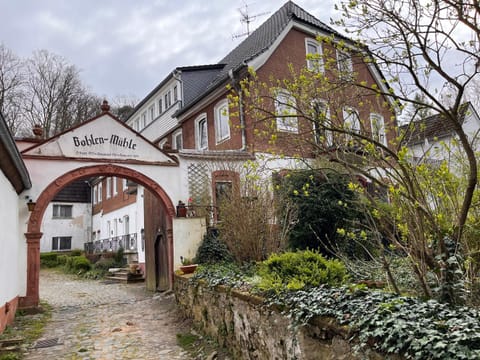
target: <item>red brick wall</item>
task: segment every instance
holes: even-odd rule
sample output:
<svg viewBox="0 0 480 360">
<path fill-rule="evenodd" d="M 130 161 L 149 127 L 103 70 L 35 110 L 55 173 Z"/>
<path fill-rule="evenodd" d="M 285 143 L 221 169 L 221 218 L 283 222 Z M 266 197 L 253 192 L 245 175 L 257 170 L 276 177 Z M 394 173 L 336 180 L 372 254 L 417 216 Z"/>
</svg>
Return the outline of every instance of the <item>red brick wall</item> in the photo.
<svg viewBox="0 0 480 360">
<path fill-rule="evenodd" d="M 93 214 L 99 213 L 103 208 L 103 212 L 106 213 L 111 212 L 118 209 L 136 202 L 136 194 L 131 194 L 124 192 L 123 185 L 123 179 L 116 177 L 117 185 L 117 194 L 107 199 L 107 180 L 113 180 L 113 176 L 109 178 L 104 178 L 102 181 L 102 202 L 98 203 L 93 206 Z M 111 188 L 113 190 L 113 182 Z"/>
<path fill-rule="evenodd" d="M 15 313 L 17 309 L 18 305 L 18 297 L 15 297 L 15 298 L 7 302 L 1 306 L 0 307 L 0 334 L 4 331 L 6 326 L 12 324 L 14 319 Z"/>
<path fill-rule="evenodd" d="M 197 112 L 184 121 L 182 129 L 184 144 L 185 149 L 196 149 L 195 140 L 195 121 L 201 114 L 206 113 L 207 117 L 208 131 L 208 150 L 215 150 L 240 149 L 242 144 L 241 132 L 239 128 L 240 123 L 238 117 L 233 114 L 237 110 L 229 108 L 230 118 L 230 138 L 216 145 L 215 130 L 215 126 L 214 109 L 216 105 L 227 97 L 226 93 L 210 104 L 201 110 Z"/>
<path fill-rule="evenodd" d="M 299 30 L 293 28 L 285 37 L 266 62 L 257 72 L 260 81 L 270 82 L 272 80 L 288 78 L 291 70 L 288 66 L 292 65 L 297 75 L 306 65 L 306 58 L 305 41 L 306 37 L 314 38 Z M 391 118 L 393 114 L 384 106 L 385 98 L 373 96 L 371 92 L 359 92 L 358 88 L 353 87 L 320 97 L 329 103 L 331 116 L 337 116 L 338 121 L 342 121 L 342 110 L 344 105 L 348 105 L 357 109 L 363 122 L 362 126 L 368 134 L 371 130 L 369 116 L 371 112 L 379 113 L 384 117 L 387 129 L 390 123 L 391 130 L 387 132 L 387 138 L 392 139 L 395 135 L 394 124 Z M 247 142 L 251 150 L 260 151 L 280 152 L 287 155 L 296 154 L 306 156 L 311 156 L 311 148 L 305 143 L 304 138 L 308 132 L 311 137 L 311 123 L 299 120 L 299 135 L 283 132 L 277 132 L 278 138 L 274 146 L 268 143 L 268 139 L 254 135 L 254 127 L 258 127 L 253 118 L 247 115 L 246 119 L 247 131 Z M 238 127 L 240 120 L 231 116 L 232 132 L 231 139 L 217 146 L 215 140 L 214 116 L 213 110 L 216 103 L 227 96 L 223 96 L 186 119 L 183 125 L 184 149 L 195 149 L 195 119 L 202 113 L 207 113 L 209 150 L 237 149 L 241 148 L 241 133 Z M 375 83 L 374 79 L 367 67 L 360 56 L 355 56 L 353 60 L 354 72 L 358 74 L 358 81 L 364 81 L 368 84 Z M 336 58 L 336 50 L 328 44 L 322 44 L 323 53 Z M 326 76 L 333 78 L 332 73 L 327 71 Z"/>
</svg>

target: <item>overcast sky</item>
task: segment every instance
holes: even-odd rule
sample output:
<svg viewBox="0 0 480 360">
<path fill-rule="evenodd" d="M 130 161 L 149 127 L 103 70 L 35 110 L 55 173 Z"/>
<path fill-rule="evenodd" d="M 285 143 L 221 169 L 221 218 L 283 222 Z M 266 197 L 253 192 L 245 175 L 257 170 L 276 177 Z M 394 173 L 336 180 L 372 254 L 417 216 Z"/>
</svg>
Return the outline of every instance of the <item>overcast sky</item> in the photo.
<svg viewBox="0 0 480 360">
<path fill-rule="evenodd" d="M 244 11 L 246 3 L 251 17 L 258 14 L 269 13 L 254 18 L 249 27 L 252 31 L 283 5 L 285 1 L 271 0 L 102 0 L 0 0 L 0 42 L 19 56 L 28 58 L 34 50 L 44 49 L 62 56 L 81 70 L 82 81 L 93 93 L 111 100 L 117 96 L 124 95 L 141 99 L 161 81 L 170 71 L 179 66 L 216 63 L 243 39 L 232 37 L 246 32 L 246 24 L 241 23 L 240 7 Z M 295 0 L 294 2 L 327 24 L 334 15 L 334 0 Z"/>
</svg>

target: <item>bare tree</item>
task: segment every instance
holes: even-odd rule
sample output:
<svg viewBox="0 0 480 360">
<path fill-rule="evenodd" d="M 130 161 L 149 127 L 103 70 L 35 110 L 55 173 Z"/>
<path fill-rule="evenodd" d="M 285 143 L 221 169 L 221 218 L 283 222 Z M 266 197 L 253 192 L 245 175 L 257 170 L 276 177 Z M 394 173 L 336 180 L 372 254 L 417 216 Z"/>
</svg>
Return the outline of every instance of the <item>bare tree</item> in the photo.
<svg viewBox="0 0 480 360">
<path fill-rule="evenodd" d="M 68 64 L 66 60 L 62 57 L 51 53 L 45 50 L 35 51 L 32 58 L 27 61 L 28 78 L 26 88 L 26 99 L 23 110 L 26 121 L 30 126 L 37 124 L 43 128 L 44 132 L 44 137 L 49 137 L 72 126 L 78 119 L 74 118 L 75 109 L 78 104 L 77 100 L 86 94 L 81 82 L 79 75 L 79 70 L 73 65 Z"/>
<path fill-rule="evenodd" d="M 21 107 L 23 87 L 25 80 L 23 69 L 23 64 L 20 58 L 2 44 L 0 44 L 0 112 L 3 114 L 8 126 L 14 136 L 21 126 L 20 119 Z"/>
</svg>

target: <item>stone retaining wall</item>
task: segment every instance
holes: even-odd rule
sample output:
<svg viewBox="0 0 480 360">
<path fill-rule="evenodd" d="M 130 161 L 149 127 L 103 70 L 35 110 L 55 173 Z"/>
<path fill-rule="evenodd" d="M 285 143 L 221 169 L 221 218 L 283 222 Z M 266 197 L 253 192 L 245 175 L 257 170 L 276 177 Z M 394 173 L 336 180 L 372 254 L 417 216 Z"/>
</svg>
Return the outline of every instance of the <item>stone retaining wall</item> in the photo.
<svg viewBox="0 0 480 360">
<path fill-rule="evenodd" d="M 194 322 L 204 333 L 217 340 L 220 346 L 228 348 L 232 353 L 235 359 L 304 359 L 308 360 L 319 359 L 325 360 L 360 359 L 383 359 L 384 357 L 372 351 L 355 355 L 348 340 L 350 331 L 348 327 L 340 326 L 334 319 L 324 318 L 314 318 L 309 325 L 302 327 L 296 336 L 291 329 L 291 321 L 275 309 L 262 306 L 262 298 L 220 286 L 210 288 L 201 284 L 192 284 L 188 280 L 191 275 L 175 275 L 174 290 L 179 307 L 187 317 L 192 318 Z M 388 359 L 401 359 L 395 356 Z"/>
</svg>

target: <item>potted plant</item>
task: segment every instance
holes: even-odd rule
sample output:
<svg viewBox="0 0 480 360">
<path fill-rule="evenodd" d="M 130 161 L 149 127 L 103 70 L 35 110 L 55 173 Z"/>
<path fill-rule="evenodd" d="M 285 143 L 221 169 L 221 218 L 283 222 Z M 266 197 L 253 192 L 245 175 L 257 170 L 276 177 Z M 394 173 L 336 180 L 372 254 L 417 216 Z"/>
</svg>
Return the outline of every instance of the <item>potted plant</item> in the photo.
<svg viewBox="0 0 480 360">
<path fill-rule="evenodd" d="M 199 264 L 195 264 L 192 259 L 183 257 L 184 256 L 180 256 L 180 258 L 182 265 L 180 266 L 180 270 L 185 274 L 189 274 L 194 272 L 198 265 Z"/>
</svg>

